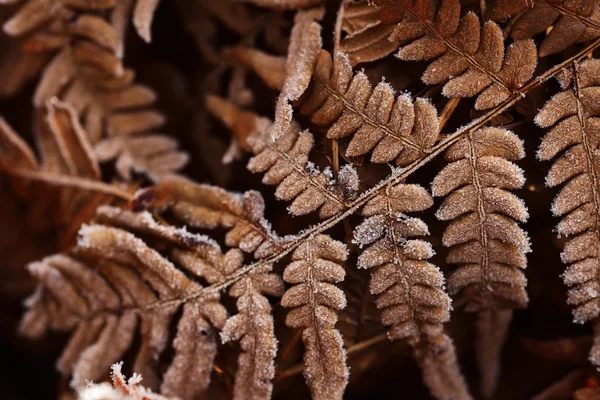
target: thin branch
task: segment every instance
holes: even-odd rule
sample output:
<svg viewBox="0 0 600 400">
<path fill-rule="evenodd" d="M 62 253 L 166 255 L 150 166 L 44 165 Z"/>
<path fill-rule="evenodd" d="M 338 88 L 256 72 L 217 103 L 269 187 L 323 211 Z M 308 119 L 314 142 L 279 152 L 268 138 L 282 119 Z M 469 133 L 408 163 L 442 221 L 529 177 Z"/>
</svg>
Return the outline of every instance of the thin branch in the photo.
<svg viewBox="0 0 600 400">
<path fill-rule="evenodd" d="M 387 333 L 384 332 L 363 341 L 356 343 L 348 348 L 346 353 L 348 356 L 366 349 L 387 339 L 388 339 Z M 290 377 L 299 374 L 303 372 L 305 367 L 303 363 L 298 363 L 278 374 L 274 379 L 274 383 Z"/>
<path fill-rule="evenodd" d="M 82 190 L 101 193 L 110 195 L 129 201 L 133 198 L 132 194 L 126 191 L 120 189 L 113 185 L 102 182 L 79 177 L 75 176 L 71 176 L 52 174 L 39 171 L 35 171 L 24 169 L 7 169 L 6 172 L 11 175 L 23 178 L 24 179 L 44 182 L 50 185 L 56 186 L 77 188 Z"/>
<path fill-rule="evenodd" d="M 455 98 L 451 98 L 445 105 L 439 117 L 439 132 L 441 133 L 443 129 L 460 102 L 461 98 L 457 97 Z"/>
</svg>

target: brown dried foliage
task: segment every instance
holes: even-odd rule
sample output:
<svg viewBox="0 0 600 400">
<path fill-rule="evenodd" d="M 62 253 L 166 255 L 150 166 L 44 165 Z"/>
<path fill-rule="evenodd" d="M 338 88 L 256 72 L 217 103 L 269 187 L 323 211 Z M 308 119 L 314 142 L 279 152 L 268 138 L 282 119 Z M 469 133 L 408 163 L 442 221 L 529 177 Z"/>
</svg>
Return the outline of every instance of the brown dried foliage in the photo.
<svg viewBox="0 0 600 400">
<path fill-rule="evenodd" d="M 424 210 L 432 206 L 433 201 L 425 189 L 415 185 L 400 184 L 388 188 L 382 193 L 365 204 L 361 213 L 366 219 L 354 230 L 354 241 L 361 245 L 369 245 L 358 258 L 358 266 L 364 268 L 378 267 L 371 275 L 370 292 L 378 296 L 376 304 L 382 310 L 381 319 L 383 324 L 390 325 L 388 336 L 391 340 L 406 339 L 413 348 L 416 359 L 422 370 L 423 378 L 436 398 L 447 399 L 466 399 L 470 397 L 460 372 L 456 366 L 456 358 L 451 340 L 444 332 L 444 325 L 450 318 L 451 301 L 444 289 L 444 278 L 438 268 L 426 261 L 434 255 L 429 242 L 413 238 L 429 234 L 427 226 L 420 219 L 409 217 L 403 213 Z"/>
<path fill-rule="evenodd" d="M 564 246 L 561 256 L 563 262 L 569 265 L 563 276 L 566 285 L 573 286 L 569 291 L 567 302 L 576 307 L 573 313 L 576 324 L 591 321 L 595 324 L 600 312 L 599 303 L 600 299 L 596 291 L 599 262 L 598 246 L 600 242 L 598 226 L 600 199 L 598 195 L 598 159 L 597 150 L 598 144 L 598 109 L 595 94 L 599 90 L 600 76 L 600 65 L 596 59 L 579 63 L 575 63 L 570 67 L 569 78 L 563 82 L 567 87 L 548 101 L 536 116 L 535 123 L 544 128 L 551 128 L 541 143 L 537 155 L 542 160 L 549 160 L 558 157 L 551 168 L 546 179 L 547 186 L 565 185 L 552 203 L 552 213 L 563 217 L 557 228 L 557 234 L 571 237 Z M 600 349 L 596 338 L 590 354 L 590 361 L 596 365 L 600 365 Z"/>
<path fill-rule="evenodd" d="M 375 2 L 382 7 L 382 19 L 389 23 L 399 21 L 391 35 L 392 40 L 402 44 L 397 56 L 400 60 L 417 61 L 428 61 L 433 59 L 421 78 L 427 84 L 439 84 L 447 81 L 443 89 L 443 94 L 448 97 L 470 97 L 478 95 L 474 108 L 481 110 L 493 108 L 505 101 L 514 91 L 520 88 L 532 77 L 537 61 L 535 44 L 530 40 L 518 40 L 505 49 L 502 32 L 499 26 L 492 22 L 481 23 L 479 17 L 473 13 L 468 13 L 461 18 L 461 8 L 458 0 L 442 0 L 436 11 L 435 1 L 426 0 L 415 2 L 400 0 L 380 0 Z"/>
<path fill-rule="evenodd" d="M 29 0 L 2 10 L 3 29 L 13 39 L 0 52 L 0 96 L 19 96 L 29 79 L 40 78 L 32 95 L 33 135 L 38 153 L 0 117 L 0 169 L 7 178 L 7 191 L 28 206 L 24 224 L 57 237 L 55 251 L 25 268 L 39 284 L 27 301 L 19 332 L 36 339 L 50 331 L 70 332 L 70 338 L 55 366 L 82 398 L 201 398 L 267 399 L 296 393 L 291 377 L 303 371 L 310 395 L 317 399 L 342 399 L 366 373 L 386 370 L 385 362 L 409 350 L 432 397 L 470 400 L 472 392 L 490 398 L 504 390 L 501 382 L 505 340 L 527 302 L 526 255 L 533 248 L 523 227 L 529 215 L 519 196 L 527 175 L 516 163 L 533 170 L 524 153 L 535 123 L 548 131 L 537 154 L 541 160 L 556 159 L 545 180 L 548 186 L 562 186 L 551 210 L 562 217 L 557 234 L 567 237 L 562 254 L 569 304 L 574 306 L 575 323 L 592 322 L 594 335 L 542 344 L 528 338 L 522 342 L 531 352 L 578 365 L 577 369 L 536 397 L 592 398 L 598 391 L 583 379 L 594 376 L 581 359 L 590 346 L 591 364 L 600 366 L 600 289 L 597 277 L 600 258 L 600 203 L 597 167 L 600 65 L 593 56 L 600 43 L 599 1 L 593 0 L 537 1 L 389 0 L 324 2 L 320 0 L 166 1 L 165 10 L 179 10 L 182 19 L 165 40 L 177 40 L 186 28 L 198 49 L 191 55 L 184 39 L 173 48 L 187 72 L 162 66 L 153 72 L 166 88 L 137 83 L 135 69 L 124 66 L 126 47 L 151 43 L 152 20 L 172 17 L 159 11 L 159 0 Z M 470 347 L 464 343 L 473 330 L 480 381 L 476 391 L 468 386 L 458 361 Z M 166 125 L 165 111 L 182 130 L 198 119 L 199 130 L 179 135 L 186 144 L 185 154 L 173 136 L 154 132 Z M 247 190 L 254 178 L 240 171 L 245 152 L 247 169 L 271 188 Z M 144 388 L 137 373 L 127 382 L 121 372 L 120 359 L 132 360 L 133 370 L 144 377 Z M 553 91 L 552 76 L 563 88 L 537 112 L 537 101 Z M 113 385 L 85 386 L 88 381 L 104 379 L 113 364 Z M 434 197 L 443 197 L 436 216 L 446 227 L 429 220 Z M 136 67 L 154 56 L 133 52 L 127 62 Z M 537 297 L 549 284 L 537 284 L 535 267 L 529 277 Z M 224 187 L 194 183 L 196 178 L 223 182 Z M 130 24 L 142 39 L 125 40 Z M 183 176 L 179 173 L 190 155 L 195 163 Z M 429 190 L 411 181 L 424 182 L 435 174 Z M 383 348 L 386 337 L 402 345 Z M 158 92 L 167 94 L 158 111 Z M 232 137 L 227 152 L 221 136 Z M 534 181 L 527 189 L 540 192 Z M 193 119 L 185 113 L 200 109 Z M 212 165 L 210 172 L 196 166 Z"/>
<path fill-rule="evenodd" d="M 110 0 L 93 2 L 48 0 L 29 0 L 13 17 L 4 24 L 4 31 L 12 36 L 20 36 L 36 30 L 23 46 L 36 53 L 56 53 L 43 71 L 33 99 L 34 107 L 41 107 L 49 98 L 56 97 L 73 105 L 80 115 L 99 162 L 117 158 L 116 167 L 123 179 L 131 180 L 131 171 L 146 173 L 155 181 L 170 177 L 187 162 L 186 153 L 176 151 L 177 143 L 172 139 L 159 134 L 146 134 L 151 130 L 159 128 L 164 124 L 164 116 L 150 107 L 156 101 L 156 94 L 148 87 L 134 84 L 135 72 L 125 67 L 122 61 L 127 20 L 132 11 L 134 23 L 143 38 L 149 40 L 149 27 L 157 0 L 141 0 L 136 2 L 134 11 L 132 1 L 115 2 Z"/>
<path fill-rule="evenodd" d="M 600 6 L 596 1 L 584 0 L 576 1 L 535 1 L 530 4 L 524 1 L 515 1 L 495 2 L 488 8 L 486 16 L 493 20 L 504 20 L 510 17 L 516 18 L 510 32 L 512 39 L 524 39 L 533 37 L 551 27 L 550 31 L 539 47 L 539 55 L 542 57 L 562 51 L 573 44 L 590 41 L 600 36 Z"/>
<path fill-rule="evenodd" d="M 474 132 L 457 142 L 446 151 L 446 159 L 451 162 L 435 178 L 432 184 L 433 196 L 447 196 L 436 215 L 440 219 L 453 221 L 446 229 L 442 238 L 443 245 L 451 247 L 446 259 L 447 264 L 458 264 L 459 268 L 449 278 L 449 289 L 451 293 L 462 291 L 467 301 L 466 310 L 480 313 L 477 327 L 479 338 L 479 359 L 482 378 L 482 390 L 489 396 L 494 392 L 497 381 L 497 374 L 503 334 L 493 340 L 489 340 L 497 332 L 505 332 L 510 321 L 510 308 L 524 308 L 528 301 L 525 275 L 521 271 L 526 265 L 525 253 L 530 251 L 529 238 L 516 222 L 525 222 L 528 216 L 524 203 L 506 189 L 519 189 L 524 183 L 523 171 L 509 161 L 521 159 L 524 155 L 523 145 L 518 137 L 508 130 L 496 128 L 484 128 Z"/>
</svg>

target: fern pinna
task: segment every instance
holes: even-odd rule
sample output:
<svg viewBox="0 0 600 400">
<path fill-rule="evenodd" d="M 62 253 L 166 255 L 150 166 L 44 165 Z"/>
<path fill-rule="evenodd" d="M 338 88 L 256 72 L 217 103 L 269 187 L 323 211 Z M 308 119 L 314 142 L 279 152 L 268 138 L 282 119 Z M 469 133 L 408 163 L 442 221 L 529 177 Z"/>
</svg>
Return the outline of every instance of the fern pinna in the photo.
<svg viewBox="0 0 600 400">
<path fill-rule="evenodd" d="M 594 57 L 600 42 L 600 3 L 595 0 L 560 1 L 364 0 L 235 0 L 213 1 L 141 0 L 29 0 L 0 10 L 4 30 L 15 42 L 0 51 L 0 96 L 27 89 L 26 80 L 40 77 L 31 89 L 33 130 L 29 136 L 9 112 L 0 121 L 1 188 L 26 210 L 23 220 L 39 242 L 53 236 L 44 257 L 27 258 L 26 270 L 37 286 L 26 302 L 19 333 L 34 339 L 54 330 L 70 333 L 55 367 L 69 383 L 61 390 L 86 398 L 194 399 L 199 398 L 267 399 L 287 396 L 294 388 L 291 377 L 303 373 L 307 389 L 297 395 L 327 400 L 353 395 L 366 373 L 383 370 L 381 360 L 407 358 L 418 367 L 426 390 L 433 398 L 449 400 L 502 396 L 505 346 L 515 346 L 530 297 L 538 300 L 546 285 L 536 281 L 537 263 L 526 269 L 528 253 L 536 257 L 536 227 L 526 224 L 541 212 L 527 191 L 549 192 L 536 187 L 535 164 L 525 150 L 533 147 L 538 129 L 546 131 L 537 154 L 540 161 L 554 160 L 546 179 L 547 187 L 561 186 L 550 211 L 563 218 L 557 228 L 566 269 L 562 275 L 576 323 L 592 322 L 594 334 L 560 349 L 584 348 L 593 366 L 600 366 L 600 288 L 597 283 L 600 209 L 597 129 L 600 65 Z M 166 41 L 185 30 L 198 50 L 200 62 L 175 46 L 170 56 L 186 66 L 179 71 L 160 65 L 151 74 L 137 68 L 155 54 L 127 50 L 150 41 L 154 15 L 167 26 L 178 12 L 180 17 Z M 584 365 L 537 398 L 571 398 L 560 391 L 566 387 L 594 389 L 595 374 Z M 21 75 L 6 75 L 6 60 L 29 66 Z M 171 98 L 190 118 L 167 112 Z M 476 364 L 480 382 L 471 382 L 471 365 Z M 112 368 L 112 384 L 88 384 L 106 379 Z M 130 20 L 139 37 L 127 38 Z M 176 135 L 168 130 L 196 128 Z M 133 377 L 125 381 L 122 364 Z"/>
</svg>

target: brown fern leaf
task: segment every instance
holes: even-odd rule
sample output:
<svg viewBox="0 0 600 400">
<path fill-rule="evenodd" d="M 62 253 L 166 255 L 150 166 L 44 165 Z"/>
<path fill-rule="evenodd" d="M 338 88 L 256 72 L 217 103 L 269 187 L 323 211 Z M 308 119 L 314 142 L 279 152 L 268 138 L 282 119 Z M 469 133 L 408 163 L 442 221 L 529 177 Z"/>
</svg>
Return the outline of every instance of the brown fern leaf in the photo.
<svg viewBox="0 0 600 400">
<path fill-rule="evenodd" d="M 337 139 L 345 137 L 353 137 L 344 155 L 351 157 L 365 154 L 372 150 L 371 162 L 384 163 L 393 161 L 402 166 L 409 164 L 425 154 L 437 141 L 439 128 L 437 114 L 434 106 L 425 99 L 418 98 L 414 103 L 408 95 L 401 95 L 396 98 L 393 90 L 389 84 L 381 81 L 373 90 L 365 73 L 359 72 L 353 75 L 352 67 L 348 58 L 344 53 L 337 53 L 333 61 L 330 54 L 325 51 L 321 51 L 309 90 L 301 100 L 300 113 L 311 116 L 311 121 L 318 125 L 331 126 L 326 134 L 328 138 Z"/>
<path fill-rule="evenodd" d="M 263 294 L 281 297 L 283 293 L 283 282 L 279 276 L 271 273 L 271 265 L 265 265 L 246 274 L 230 288 L 229 295 L 238 298 L 238 314 L 228 319 L 222 328 L 221 338 L 224 343 L 233 340 L 240 340 L 243 352 L 240 356 L 234 391 L 236 399 L 250 398 L 255 399 L 269 399 L 272 389 L 271 380 L 275 374 L 274 360 L 277 350 L 270 305 Z M 211 284 L 221 284 L 242 267 L 243 256 L 241 251 L 234 249 L 222 255 L 214 244 L 208 241 L 211 246 L 204 249 L 194 247 L 183 250 L 179 248 L 172 250 L 171 257 L 186 270 L 205 279 Z M 145 214 L 140 218 L 139 214 L 124 212 L 115 208 L 100 208 L 98 215 L 99 222 L 108 223 L 128 229 L 145 233 L 151 233 L 163 239 L 173 242 L 181 247 L 190 247 L 190 237 L 186 231 L 165 235 L 163 226 L 158 228 L 148 221 L 149 215 Z M 224 197 L 222 190 L 213 193 L 214 201 Z M 197 187 L 197 192 L 207 188 Z"/>
<path fill-rule="evenodd" d="M 233 398 L 238 400 L 249 399 L 255 400 L 271 398 L 272 386 L 271 381 L 275 374 L 274 360 L 277 352 L 277 343 L 274 332 L 274 325 L 271 307 L 264 294 L 278 297 L 282 296 L 285 288 L 281 276 L 269 272 L 272 266 L 268 265 L 252 271 L 234 284 L 229 291 L 230 295 L 237 298 L 238 314 L 229 318 L 226 322 L 221 332 L 221 338 L 224 343 L 234 340 L 239 340 L 243 351 L 240 355 L 238 361 L 238 369 L 236 374 Z"/>
<path fill-rule="evenodd" d="M 483 110 L 495 107 L 521 88 L 531 77 L 535 69 L 537 61 L 536 47 L 531 40 L 520 40 L 511 44 L 505 52 L 502 32 L 499 26 L 492 22 L 486 22 L 481 26 L 479 19 L 474 13 L 467 13 L 461 20 L 460 15 L 460 4 L 458 0 L 442 0 L 436 12 L 435 1 L 426 0 L 413 3 L 409 0 L 378 0 L 374 3 L 385 8 L 381 14 L 395 12 L 392 22 L 399 21 L 391 37 L 404 45 L 396 55 L 402 60 L 417 61 L 426 61 L 433 60 L 424 73 L 422 79 L 427 84 L 440 84 L 446 82 L 442 93 L 448 97 L 467 97 L 478 96 L 474 108 Z"/>
<path fill-rule="evenodd" d="M 466 310 L 480 313 L 478 327 L 480 344 L 477 348 L 487 353 L 480 353 L 483 392 L 489 395 L 493 393 L 497 379 L 499 348 L 494 349 L 491 345 L 502 346 L 502 340 L 491 341 L 488 336 L 506 330 L 511 318 L 505 310 L 525 307 L 528 299 L 525 289 L 526 279 L 521 271 L 526 265 L 525 253 L 530 251 L 528 237 L 516 222 L 525 222 L 528 216 L 524 203 L 506 189 L 519 189 L 524 183 L 523 171 L 510 161 L 524 157 L 523 144 L 515 134 L 504 129 L 487 127 L 480 129 L 460 140 L 447 150 L 446 157 L 451 163 L 438 174 L 431 185 L 434 196 L 447 196 L 436 215 L 439 219 L 452 222 L 445 230 L 442 239 L 444 245 L 451 248 L 447 257 L 447 263 L 460 265 L 458 269 L 449 277 L 449 289 L 452 294 L 462 290 L 467 301 Z"/>
<path fill-rule="evenodd" d="M 314 12 L 308 11 L 297 13 L 294 26 L 292 30 L 286 63 L 286 76 L 276 106 L 274 123 L 271 129 L 271 135 L 276 139 L 280 137 L 288 128 L 292 121 L 293 111 L 292 106 L 288 103 L 299 99 L 309 85 L 314 68 L 322 46 L 321 31 L 321 26 L 314 19 Z"/>
<path fill-rule="evenodd" d="M 20 195 L 32 205 L 28 218 L 40 232 L 50 229 L 62 232 L 56 236 L 60 238 L 59 248 L 64 249 L 73 245 L 76 233 L 81 223 L 89 221 L 98 205 L 113 201 L 115 196 L 128 197 L 127 193 L 109 185 L 102 185 L 99 165 L 89 143 L 87 134 L 80 124 L 77 112 L 68 104 L 53 98 L 45 104 L 44 109 L 40 113 L 36 135 L 40 156 L 39 162 L 32 150 L 6 122 L 0 118 L 0 168 L 13 177 L 13 184 Z M 42 197 L 44 201 L 34 201 Z"/>
<path fill-rule="evenodd" d="M 245 66 L 258 74 L 265 84 L 270 88 L 281 91 L 284 85 L 287 76 L 286 71 L 286 58 L 267 54 L 252 48 L 238 46 L 233 48 L 223 50 L 223 57 Z"/>
<path fill-rule="evenodd" d="M 400 43 L 392 41 L 390 36 L 395 27 L 381 23 L 380 10 L 370 5 L 367 0 L 358 2 L 345 2 L 343 11 L 342 28 L 346 35 L 341 41 L 339 49 L 348 55 L 348 59 L 353 66 L 366 62 L 374 61 L 383 58 L 395 51 Z"/>
<path fill-rule="evenodd" d="M 143 38 L 147 42 L 151 42 L 151 26 L 155 12 L 160 0 L 137 0 L 133 14 L 133 23 L 139 36 Z"/>
<path fill-rule="evenodd" d="M 132 201 L 133 209 L 147 209 L 159 212 L 170 210 L 176 218 L 191 227 L 211 229 L 222 227 L 229 230 L 225 238 L 225 244 L 230 247 L 237 247 L 246 252 L 254 253 L 256 259 L 263 259 L 281 248 L 281 239 L 272 231 L 268 222 L 264 217 L 264 211 L 265 207 L 262 195 L 256 191 L 249 191 L 243 194 L 231 193 L 217 187 L 182 181 L 172 181 L 159 184 L 137 192 Z"/>
<path fill-rule="evenodd" d="M 100 179 L 100 170 L 87 138 L 87 134 L 80 124 L 77 113 L 73 107 L 54 98 L 53 98 L 45 104 L 45 111 L 37 132 L 37 139 L 40 148 L 41 158 L 39 165 L 32 150 L 28 146 L 8 124 L 4 119 L 0 120 L 2 137 L 0 165 L 7 170 L 35 170 L 40 169 L 49 173 L 77 176 L 93 179 Z"/>
<path fill-rule="evenodd" d="M 425 210 L 434 204 L 428 192 L 418 185 L 399 184 L 388 188 L 364 206 L 362 214 L 366 219 L 354 230 L 354 242 L 361 246 L 370 246 L 359 255 L 358 266 L 364 268 L 378 267 L 372 274 L 370 287 L 373 294 L 378 296 L 377 307 L 383 310 L 381 316 L 383 324 L 391 326 L 387 334 L 391 340 L 406 339 L 413 348 L 415 357 L 422 370 L 423 378 L 433 395 L 439 399 L 470 399 L 469 394 L 457 363 L 452 340 L 444 333 L 443 326 L 450 318 L 451 300 L 444 290 L 444 277 L 439 269 L 426 261 L 435 254 L 430 244 L 414 237 L 428 235 L 428 229 L 421 219 L 409 217 L 404 213 Z"/>
<path fill-rule="evenodd" d="M 294 285 L 286 291 L 281 300 L 283 307 L 294 308 L 287 314 L 286 323 L 287 327 L 303 329 L 305 376 L 310 387 L 313 399 L 320 400 L 341 399 L 348 381 L 349 372 L 346 363 L 346 356 L 341 335 L 335 327 L 337 320 L 336 310 L 343 309 L 346 305 L 346 299 L 343 292 L 333 284 L 344 280 L 345 273 L 342 263 L 347 259 L 347 250 L 345 245 L 325 235 L 318 235 L 299 246 L 292 255 L 292 261 L 286 268 L 283 275 L 284 281 Z"/>
<path fill-rule="evenodd" d="M 135 370 L 143 372 L 152 389 L 158 387 L 157 369 L 158 359 L 168 343 L 169 331 L 178 304 L 153 307 L 160 301 L 171 301 L 199 291 L 202 286 L 186 275 L 183 271 L 203 277 L 210 283 L 236 270 L 241 263 L 241 253 L 234 249 L 223 255 L 216 244 L 205 237 L 172 227 L 160 225 L 146 212 L 138 214 L 114 208 L 99 208 L 100 219 L 145 235 L 167 245 L 173 259 L 178 261 L 179 269 L 163 255 L 128 231 L 106 225 L 85 226 L 81 229 L 79 243 L 72 256 L 56 255 L 30 265 L 29 269 L 42 283 L 35 295 L 28 301 L 29 310 L 25 316 L 21 328 L 24 333 L 37 336 L 49 329 L 75 330 L 57 366 L 64 375 L 73 375 L 73 387 L 79 387 L 87 381 L 100 378 L 112 363 L 119 359 L 130 346 L 136 329 L 141 330 L 142 342 L 136 358 Z M 182 306 L 183 312 L 177 324 L 177 333 L 173 342 L 175 353 L 170 366 L 162 376 L 161 392 L 166 395 L 192 399 L 208 386 L 216 349 L 216 329 L 224 326 L 227 312 L 219 302 L 219 292 L 213 291 L 187 302 Z"/>
<path fill-rule="evenodd" d="M 176 151 L 177 144 L 173 139 L 157 134 L 142 134 L 159 127 L 164 123 L 164 116 L 149 107 L 156 101 L 156 94 L 146 86 L 133 84 L 134 74 L 131 70 L 115 71 L 106 75 L 94 69 L 87 69 L 83 66 L 76 47 L 69 47 L 60 52 L 45 70 L 34 98 L 34 104 L 38 105 L 50 97 L 57 96 L 76 105 L 83 118 L 84 124 L 90 136 L 90 140 L 95 146 L 95 151 L 100 161 L 106 161 L 117 157 L 116 167 L 119 173 L 124 179 L 131 180 L 131 170 L 147 173 L 153 180 L 166 179 L 187 162 L 187 154 Z"/>
<path fill-rule="evenodd" d="M 568 303 L 574 306 L 574 322 L 579 323 L 590 321 L 597 327 L 600 310 L 600 297 L 597 290 L 598 284 L 597 278 L 600 265 L 599 247 L 600 243 L 600 169 L 597 149 L 600 144 L 598 118 L 599 112 L 597 98 L 600 88 L 600 61 L 594 59 L 572 65 L 572 77 L 567 88 L 550 99 L 539 112 L 534 121 L 543 128 L 552 128 L 544 138 L 538 151 L 538 157 L 542 160 L 549 160 L 558 157 L 551 168 L 546 179 L 546 185 L 553 186 L 564 185 L 552 204 L 552 210 L 555 215 L 564 217 L 557 227 L 558 235 L 571 237 L 565 245 L 561 257 L 563 262 L 569 265 L 563 276 L 565 283 L 569 286 Z M 600 346 L 598 333 L 596 330 L 594 344 L 590 353 L 590 359 L 594 365 L 600 366 Z"/>
<path fill-rule="evenodd" d="M 391 86 L 385 82 L 381 82 L 373 89 L 366 75 L 362 71 L 353 75 L 352 66 L 346 53 L 338 52 L 333 60 L 327 51 L 322 50 L 319 54 L 309 87 L 296 104 L 302 114 L 311 116 L 311 121 L 318 125 L 329 127 L 327 137 L 333 139 L 352 137 L 345 153 L 346 157 L 360 156 L 372 151 L 371 162 L 384 163 L 395 160 L 398 165 L 407 165 L 428 153 L 438 139 L 439 123 L 435 107 L 426 99 L 418 98 L 414 103 L 408 94 L 403 94 L 395 98 L 395 93 Z M 259 51 L 235 50 L 241 55 L 236 58 L 243 65 L 256 71 L 266 84 L 272 86 L 278 81 L 272 77 L 283 74 L 273 57 Z M 242 117 L 238 112 L 226 111 L 224 106 L 218 106 L 210 95 L 207 101 L 209 108 L 233 130 L 241 146 L 244 147 L 255 123 L 249 114 Z M 272 59 L 271 67 L 273 74 L 265 77 L 259 68 L 266 59 Z M 287 115 L 291 118 L 291 110 Z"/>
<path fill-rule="evenodd" d="M 532 37 L 545 31 L 550 27 L 552 28 L 540 45 L 539 52 L 541 58 L 564 50 L 575 43 L 586 42 L 600 37 L 600 5 L 597 1 L 591 0 L 565 1 L 550 1 L 543 0 L 533 2 L 517 1 L 495 2 L 488 10 L 487 17 L 493 20 L 500 21 L 523 12 L 514 23 L 511 30 L 511 37 L 518 40 Z"/>
<path fill-rule="evenodd" d="M 44 71 L 34 96 L 34 105 L 39 108 L 49 99 L 56 96 L 73 105 L 79 113 L 100 161 L 117 158 L 117 170 L 124 179 L 131 180 L 131 170 L 146 173 L 154 182 L 170 177 L 187 162 L 187 154 L 176 151 L 177 143 L 173 139 L 157 134 L 139 136 L 163 125 L 164 117 L 150 106 L 156 101 L 156 94 L 150 88 L 134 84 L 134 72 L 124 68 L 121 59 L 123 52 L 123 38 L 129 11 L 129 2 L 100 1 L 96 2 L 64 1 L 45 1 L 48 14 L 44 19 L 55 19 L 50 25 L 30 39 L 27 46 L 38 50 L 60 50 Z M 12 35 L 20 35 L 34 28 L 39 24 L 28 24 L 31 13 L 41 14 L 39 1 L 31 0 L 5 25 L 5 30 Z M 139 10 L 156 2 L 138 1 L 135 12 Z M 110 23 L 102 12 L 112 11 Z"/>
<path fill-rule="evenodd" d="M 227 320 L 221 331 L 221 338 L 223 342 L 240 339 L 243 352 L 240 356 L 234 391 L 234 398 L 269 399 L 272 389 L 271 379 L 274 375 L 274 360 L 277 349 L 270 304 L 263 294 L 280 297 L 283 293 L 283 282 L 279 276 L 271 273 L 272 265 L 265 265 L 246 274 L 231 287 L 229 292 L 232 297 L 238 298 L 237 302 L 239 313 Z M 189 238 L 185 231 L 177 233 L 181 237 L 171 234 L 165 235 L 162 227 L 157 227 L 152 224 L 148 214 L 139 215 L 114 208 L 100 208 L 97 217 L 99 222 L 106 223 L 142 233 L 150 233 L 163 239 L 179 244 L 180 248 L 172 250 L 170 257 L 185 269 L 205 279 L 211 284 L 218 284 L 223 282 L 241 268 L 243 259 L 241 251 L 234 249 L 222 255 L 215 246 L 204 249 L 193 248 L 182 250 L 185 246 L 190 247 Z M 249 224 L 240 217 L 236 217 L 233 211 L 242 214 L 242 207 L 264 207 L 261 196 L 255 191 L 244 197 L 229 194 L 221 189 L 208 187 L 204 184 L 186 187 L 198 205 L 201 198 L 206 206 L 215 206 L 221 203 L 221 208 L 229 211 L 221 211 L 221 220 L 226 227 L 231 225 L 225 221 L 237 219 L 236 225 Z M 208 208 L 196 206 L 197 216 L 208 215 Z M 230 233 L 226 240 L 230 240 L 231 233 L 241 229 L 236 227 Z M 183 201 L 174 205 L 183 205 Z M 158 190 L 165 190 L 164 186 Z"/>
<path fill-rule="evenodd" d="M 109 10 L 116 4 L 115 0 L 95 0 L 87 2 L 86 1 L 70 0 L 65 1 L 59 0 L 28 0 L 3 26 L 3 30 L 10 35 L 14 36 L 18 36 L 36 29 L 45 23 L 54 19 L 60 19 L 65 18 L 75 10 L 80 10 L 92 12 Z"/>
<path fill-rule="evenodd" d="M 123 35 L 125 28 L 119 25 L 125 24 L 132 11 L 132 1 L 100 0 L 87 1 L 83 0 L 28 0 L 9 21 L 3 25 L 4 32 L 12 36 L 18 36 L 36 30 L 45 24 L 49 25 L 35 35 L 33 40 L 39 46 L 59 48 L 63 35 L 75 34 L 85 36 L 95 36 L 106 39 L 104 45 L 108 47 L 120 46 L 119 52 L 122 56 Z M 150 42 L 150 28 L 153 16 L 159 0 L 137 0 L 133 13 L 133 23 L 139 35 L 146 41 Z M 112 23 L 121 32 L 111 32 L 106 29 L 107 23 L 100 17 L 92 14 L 100 14 L 108 11 L 112 12 Z M 73 19 L 74 14 L 82 11 L 90 14 Z M 115 36 L 115 33 L 120 33 L 120 37 Z"/>
<path fill-rule="evenodd" d="M 234 133 L 249 146 L 254 156 L 249 160 L 247 168 L 254 173 L 265 173 L 263 183 L 270 185 L 278 185 L 275 195 L 280 200 L 293 201 L 287 210 L 294 215 L 303 215 L 318 210 L 320 218 L 327 218 L 341 211 L 350 200 L 354 198 L 358 190 L 358 176 L 356 170 L 350 165 L 343 167 L 335 180 L 329 167 L 321 172 L 309 159 L 309 154 L 314 144 L 313 135 L 307 131 L 300 132 L 298 124 L 294 123 L 274 142 L 271 135 L 272 127 L 271 121 L 252 113 L 241 111 L 232 104 L 214 96 L 209 96 L 207 100 L 209 110 L 226 124 Z"/>
<path fill-rule="evenodd" d="M 2 32 L 0 32 L 0 39 L 3 44 L 0 50 L 0 98 L 12 96 L 18 93 L 27 82 L 37 77 L 48 61 L 49 54 L 38 52 L 27 52 L 22 50 L 26 39 L 12 39 L 8 37 Z M 0 9 L 0 23 L 3 20 Z"/>
</svg>

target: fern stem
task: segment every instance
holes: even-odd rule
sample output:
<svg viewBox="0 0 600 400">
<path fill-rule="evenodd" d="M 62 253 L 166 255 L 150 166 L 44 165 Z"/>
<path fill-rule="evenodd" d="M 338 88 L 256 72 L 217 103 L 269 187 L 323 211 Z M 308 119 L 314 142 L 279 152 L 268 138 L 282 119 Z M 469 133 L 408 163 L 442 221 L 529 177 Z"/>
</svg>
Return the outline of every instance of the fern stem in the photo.
<svg viewBox="0 0 600 400">
<path fill-rule="evenodd" d="M 451 98 L 445 105 L 439 117 L 439 132 L 441 133 L 443 129 L 460 102 L 461 98 Z"/>
<path fill-rule="evenodd" d="M 363 341 L 356 343 L 348 348 L 346 353 L 348 356 L 366 349 L 383 341 L 388 338 L 387 333 L 384 332 Z M 304 364 L 298 363 L 278 374 L 274 379 L 274 383 L 282 380 L 299 374 L 304 371 Z"/>
<path fill-rule="evenodd" d="M 79 189 L 111 195 L 120 198 L 124 200 L 129 201 L 133 198 L 132 194 L 126 191 L 120 189 L 112 185 L 102 182 L 74 176 L 67 176 L 45 173 L 45 172 L 22 169 L 8 169 L 7 172 L 12 175 L 20 177 L 25 179 L 44 182 L 51 185 L 57 186 L 78 188 Z"/>
</svg>

